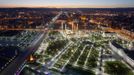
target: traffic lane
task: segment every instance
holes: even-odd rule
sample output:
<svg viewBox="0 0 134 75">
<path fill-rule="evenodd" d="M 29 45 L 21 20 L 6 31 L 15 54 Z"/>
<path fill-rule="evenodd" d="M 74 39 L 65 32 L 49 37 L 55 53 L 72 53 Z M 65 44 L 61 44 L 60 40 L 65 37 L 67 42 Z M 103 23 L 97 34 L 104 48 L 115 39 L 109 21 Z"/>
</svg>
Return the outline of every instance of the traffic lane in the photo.
<svg viewBox="0 0 134 75">
<path fill-rule="evenodd" d="M 20 55 L 12 62 L 11 61 L 11 65 L 10 63 L 9 66 L 2 71 L 1 74 L 2 75 L 14 75 L 21 65 L 22 63 L 23 65 L 23 63 L 29 55 L 33 53 L 33 52 L 37 50 L 38 47 L 42 41 L 45 36 L 43 36 L 41 37 L 40 35 L 40 40 L 39 38 L 35 40 L 39 40 L 38 41 L 39 42 L 36 41 L 37 43 L 34 42 L 31 46 L 32 47 L 27 48 L 25 52 Z"/>
</svg>

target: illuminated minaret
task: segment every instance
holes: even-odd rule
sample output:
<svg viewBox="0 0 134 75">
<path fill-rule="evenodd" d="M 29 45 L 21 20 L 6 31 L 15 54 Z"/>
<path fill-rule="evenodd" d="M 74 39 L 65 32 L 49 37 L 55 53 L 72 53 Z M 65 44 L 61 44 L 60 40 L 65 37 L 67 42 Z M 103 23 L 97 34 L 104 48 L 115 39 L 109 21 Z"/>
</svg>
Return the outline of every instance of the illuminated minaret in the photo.
<svg viewBox="0 0 134 75">
<path fill-rule="evenodd" d="M 79 26 L 77 22 L 77 32 L 79 30 Z"/>
<path fill-rule="evenodd" d="M 72 21 L 72 32 L 74 29 L 74 23 Z"/>
<path fill-rule="evenodd" d="M 67 29 L 67 25 L 65 23 L 65 31 Z"/>
<path fill-rule="evenodd" d="M 64 23 L 62 21 L 61 25 L 61 29 L 64 30 Z"/>
</svg>

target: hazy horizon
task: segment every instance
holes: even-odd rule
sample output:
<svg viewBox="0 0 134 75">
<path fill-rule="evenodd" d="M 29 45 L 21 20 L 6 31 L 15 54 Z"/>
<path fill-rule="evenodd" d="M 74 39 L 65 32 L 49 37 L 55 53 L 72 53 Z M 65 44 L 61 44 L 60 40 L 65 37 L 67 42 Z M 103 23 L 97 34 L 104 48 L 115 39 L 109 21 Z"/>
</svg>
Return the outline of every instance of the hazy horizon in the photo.
<svg viewBox="0 0 134 75">
<path fill-rule="evenodd" d="M 9 8 L 14 7 L 29 7 L 33 8 L 31 7 L 35 7 L 39 8 L 37 7 L 52 8 L 115 8 L 130 7 L 134 7 L 134 1 L 130 0 L 1 0 L 0 3 L 0 7 L 2 8 L 6 8 L 11 7 Z"/>
</svg>

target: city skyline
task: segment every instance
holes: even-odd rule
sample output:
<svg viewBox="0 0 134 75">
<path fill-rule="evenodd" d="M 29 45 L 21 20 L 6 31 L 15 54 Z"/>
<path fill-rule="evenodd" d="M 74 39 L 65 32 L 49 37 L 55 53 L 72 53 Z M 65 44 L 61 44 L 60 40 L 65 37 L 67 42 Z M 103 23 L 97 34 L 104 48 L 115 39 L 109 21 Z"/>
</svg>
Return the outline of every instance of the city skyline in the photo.
<svg viewBox="0 0 134 75">
<path fill-rule="evenodd" d="M 27 0 L 29 1 L 25 0 L 18 0 L 20 1 L 16 0 L 1 0 L 0 3 L 0 7 L 43 7 L 58 8 L 111 8 L 126 7 L 134 7 L 134 1 L 130 0 L 116 0 L 118 1 L 114 0 L 47 0 L 49 1 L 45 0 Z"/>
</svg>

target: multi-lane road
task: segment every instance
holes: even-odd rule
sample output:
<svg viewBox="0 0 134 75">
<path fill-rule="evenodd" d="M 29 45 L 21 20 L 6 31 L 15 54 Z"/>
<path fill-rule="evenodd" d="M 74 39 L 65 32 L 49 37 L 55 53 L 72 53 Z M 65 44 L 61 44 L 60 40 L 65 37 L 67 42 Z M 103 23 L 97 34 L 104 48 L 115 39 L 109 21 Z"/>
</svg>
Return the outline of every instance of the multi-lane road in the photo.
<svg viewBox="0 0 134 75">
<path fill-rule="evenodd" d="M 32 41 L 30 45 L 26 48 L 25 47 L 25 51 L 18 56 L 4 69 L 0 74 L 3 75 L 15 75 L 15 74 L 17 75 L 21 72 L 19 72 L 23 66 L 22 64 L 26 61 L 27 57 L 31 55 L 32 53 L 36 51 L 45 37 L 45 34 L 47 34 L 43 32 L 39 32 L 42 33 Z M 53 24 L 59 17 L 62 13 L 63 12 L 58 12 L 60 13 L 56 15 L 48 25 L 51 25 L 49 26 L 50 28 L 52 23 Z M 44 32 L 44 29 L 43 30 Z"/>
</svg>

